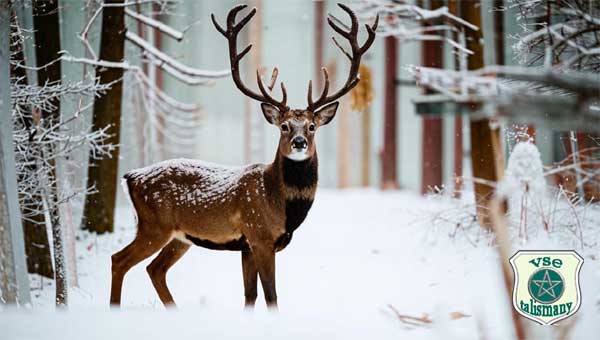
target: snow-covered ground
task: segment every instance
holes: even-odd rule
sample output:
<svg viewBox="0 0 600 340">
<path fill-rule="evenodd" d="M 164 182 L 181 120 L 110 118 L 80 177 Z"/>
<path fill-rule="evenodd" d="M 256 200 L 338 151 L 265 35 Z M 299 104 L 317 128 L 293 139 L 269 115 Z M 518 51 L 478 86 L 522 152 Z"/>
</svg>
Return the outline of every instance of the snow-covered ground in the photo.
<svg viewBox="0 0 600 340">
<path fill-rule="evenodd" d="M 456 339 L 511 339 L 510 301 L 505 292 L 496 251 L 484 241 L 474 241 L 472 237 L 459 237 L 455 228 L 432 227 L 432 216 L 449 207 L 446 200 L 424 198 L 408 192 L 382 192 L 375 190 L 352 190 L 344 191 L 319 189 L 313 208 L 306 221 L 295 234 L 292 242 L 277 258 L 277 281 L 280 312 L 268 313 L 260 296 L 254 313 L 243 312 L 243 291 L 240 253 L 212 251 L 199 248 L 193 249 L 169 271 L 168 281 L 179 310 L 165 311 L 144 270 L 150 259 L 133 268 L 125 278 L 122 311 L 110 311 L 108 306 L 110 285 L 110 255 L 126 245 L 135 233 L 131 208 L 126 206 L 119 208 L 116 232 L 110 235 L 95 236 L 81 232 L 78 243 L 79 288 L 71 288 L 69 312 L 54 313 L 52 282 L 35 280 L 34 307 L 0 313 L 0 339 L 130 339 L 143 337 L 188 339 L 197 338 L 212 339 L 248 337 L 302 339 L 311 338 L 376 339 L 426 339 L 433 338 Z M 585 262 L 581 275 L 583 300 L 572 339 L 595 339 L 600 331 L 600 313 L 597 306 L 600 295 L 598 253 L 596 245 L 584 251 Z M 542 232 L 522 249 L 570 249 Z M 556 327 L 543 327 L 526 320 L 536 338 L 552 338 Z M 417 326 L 401 322 L 395 312 L 416 317 L 426 317 L 433 322 Z"/>
</svg>

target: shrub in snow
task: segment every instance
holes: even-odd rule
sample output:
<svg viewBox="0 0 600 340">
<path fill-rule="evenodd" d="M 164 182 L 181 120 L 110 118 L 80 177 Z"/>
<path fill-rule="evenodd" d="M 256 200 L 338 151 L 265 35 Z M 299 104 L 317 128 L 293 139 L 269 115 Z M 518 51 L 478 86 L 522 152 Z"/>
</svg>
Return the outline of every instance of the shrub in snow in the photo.
<svg viewBox="0 0 600 340">
<path fill-rule="evenodd" d="M 509 157 L 508 164 L 506 171 L 505 178 L 502 184 L 503 194 L 509 194 L 519 190 L 525 189 L 533 193 L 539 194 L 543 192 L 545 185 L 543 165 L 539 151 L 535 144 L 528 142 L 521 142 L 516 144 Z"/>
<path fill-rule="evenodd" d="M 539 150 L 535 144 L 528 142 L 520 142 L 515 145 L 509 157 L 505 177 L 499 187 L 499 195 L 503 196 L 508 198 L 509 206 L 509 214 L 514 223 L 510 223 L 514 226 L 518 226 L 518 237 L 527 241 L 530 227 L 537 232 L 540 226 L 547 231 L 547 224 L 544 219 L 544 205 L 545 188 L 544 171 Z"/>
</svg>

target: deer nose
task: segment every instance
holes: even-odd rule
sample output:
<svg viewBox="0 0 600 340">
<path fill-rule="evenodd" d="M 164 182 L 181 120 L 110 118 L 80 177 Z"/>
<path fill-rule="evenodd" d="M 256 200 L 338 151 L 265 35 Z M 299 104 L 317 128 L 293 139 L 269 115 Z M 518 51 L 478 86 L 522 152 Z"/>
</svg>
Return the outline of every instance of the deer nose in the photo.
<svg viewBox="0 0 600 340">
<path fill-rule="evenodd" d="M 292 147 L 295 149 L 306 149 L 307 147 L 307 142 L 305 138 L 301 136 L 296 136 L 292 141 Z"/>
</svg>

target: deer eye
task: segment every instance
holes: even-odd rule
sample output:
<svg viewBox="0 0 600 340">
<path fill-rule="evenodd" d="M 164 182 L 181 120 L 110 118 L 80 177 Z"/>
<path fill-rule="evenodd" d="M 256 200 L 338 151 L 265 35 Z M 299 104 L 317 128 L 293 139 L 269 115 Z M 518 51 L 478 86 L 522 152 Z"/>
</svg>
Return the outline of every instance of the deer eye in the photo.
<svg viewBox="0 0 600 340">
<path fill-rule="evenodd" d="M 287 124 L 283 123 L 285 124 L 281 124 L 281 131 L 284 132 L 289 132 L 289 128 Z"/>
<path fill-rule="evenodd" d="M 309 126 L 309 128 L 308 128 L 310 132 L 314 132 L 315 130 L 315 124 L 311 123 Z"/>
</svg>

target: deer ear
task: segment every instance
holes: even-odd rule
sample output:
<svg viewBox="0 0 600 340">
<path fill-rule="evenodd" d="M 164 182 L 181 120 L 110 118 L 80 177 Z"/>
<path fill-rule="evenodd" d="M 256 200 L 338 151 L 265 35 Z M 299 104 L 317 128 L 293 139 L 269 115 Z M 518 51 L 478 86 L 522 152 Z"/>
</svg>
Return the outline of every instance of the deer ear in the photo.
<svg viewBox="0 0 600 340">
<path fill-rule="evenodd" d="M 339 103 L 340 102 L 334 102 L 332 103 L 327 105 L 318 110 L 314 115 L 315 115 L 316 121 L 319 126 L 322 126 L 328 124 L 334 117 L 336 113 Z"/>
<path fill-rule="evenodd" d="M 278 124 L 279 120 L 280 113 L 278 109 L 274 106 L 270 104 L 266 103 L 261 103 L 261 107 L 263 114 L 268 122 L 271 124 L 276 125 Z"/>
</svg>

